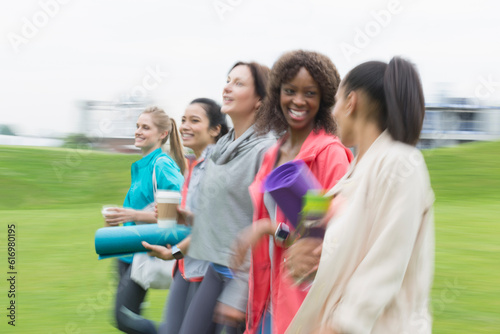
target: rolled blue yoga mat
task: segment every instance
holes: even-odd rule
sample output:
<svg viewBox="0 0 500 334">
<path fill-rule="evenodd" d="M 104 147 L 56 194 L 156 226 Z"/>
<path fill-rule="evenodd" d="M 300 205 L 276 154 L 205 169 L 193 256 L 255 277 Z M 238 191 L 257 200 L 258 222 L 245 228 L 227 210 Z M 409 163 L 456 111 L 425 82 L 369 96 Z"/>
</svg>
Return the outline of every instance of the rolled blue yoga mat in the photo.
<svg viewBox="0 0 500 334">
<path fill-rule="evenodd" d="M 145 224 L 143 225 L 138 225 L 114 227 L 105 227 L 97 230 L 95 236 L 95 248 L 96 252 L 99 256 L 99 260 L 113 257 L 117 257 L 131 255 L 137 252 L 144 252 L 149 251 L 142 246 L 141 242 L 145 241 L 153 245 L 164 245 L 169 244 L 174 245 L 186 238 L 191 232 L 191 228 L 186 226 L 181 225 L 171 228 L 161 228 L 156 224 Z"/>
</svg>

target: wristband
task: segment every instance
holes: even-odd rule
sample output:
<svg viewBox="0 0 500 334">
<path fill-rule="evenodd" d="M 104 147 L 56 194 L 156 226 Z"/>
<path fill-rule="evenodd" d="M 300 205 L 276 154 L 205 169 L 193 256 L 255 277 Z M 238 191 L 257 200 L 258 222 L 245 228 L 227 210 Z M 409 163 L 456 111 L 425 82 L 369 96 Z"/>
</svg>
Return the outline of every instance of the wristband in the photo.
<svg viewBox="0 0 500 334">
<path fill-rule="evenodd" d="M 278 227 L 275 232 L 274 236 L 276 241 L 282 243 L 287 239 L 290 233 L 290 230 L 288 226 L 284 223 L 279 223 Z"/>
<path fill-rule="evenodd" d="M 182 252 L 178 247 L 177 245 L 173 245 L 171 249 L 172 255 L 175 259 L 179 260 L 183 258 L 184 256 Z"/>
</svg>

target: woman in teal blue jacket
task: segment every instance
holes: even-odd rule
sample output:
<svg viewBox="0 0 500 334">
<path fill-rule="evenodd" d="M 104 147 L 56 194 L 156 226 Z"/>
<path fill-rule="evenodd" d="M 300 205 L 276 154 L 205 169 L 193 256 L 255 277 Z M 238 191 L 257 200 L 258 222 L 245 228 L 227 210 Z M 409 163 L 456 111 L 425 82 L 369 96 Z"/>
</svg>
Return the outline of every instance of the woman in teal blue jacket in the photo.
<svg viewBox="0 0 500 334">
<path fill-rule="evenodd" d="M 123 204 L 123 208 L 112 208 L 113 212 L 106 216 L 106 222 L 109 226 L 124 225 L 134 225 L 138 222 L 143 223 L 157 223 L 153 210 L 142 210 L 154 202 L 153 182 L 152 177 L 154 168 L 158 189 L 181 191 L 184 180 L 183 176 L 185 165 L 185 161 L 181 144 L 175 121 L 167 116 L 163 110 L 156 107 L 152 107 L 145 110 L 139 117 L 137 123 L 137 129 L 135 133 L 135 146 L 141 149 L 143 158 L 131 165 L 131 185 Z M 117 292 L 115 307 L 115 317 L 118 329 L 126 333 L 157 333 L 156 328 L 153 322 L 140 316 L 140 306 L 144 299 L 147 291 L 134 281 L 130 279 L 132 256 L 119 258 L 118 263 L 118 270 L 120 279 Z M 164 153 L 160 147 L 170 138 L 170 151 L 174 158 Z"/>
</svg>

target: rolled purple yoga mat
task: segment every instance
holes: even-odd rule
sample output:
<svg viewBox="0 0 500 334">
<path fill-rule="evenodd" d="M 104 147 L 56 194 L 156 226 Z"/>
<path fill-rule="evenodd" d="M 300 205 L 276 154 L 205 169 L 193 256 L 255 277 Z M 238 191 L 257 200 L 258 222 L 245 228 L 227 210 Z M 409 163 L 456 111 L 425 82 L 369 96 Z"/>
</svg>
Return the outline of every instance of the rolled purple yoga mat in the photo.
<svg viewBox="0 0 500 334">
<path fill-rule="evenodd" d="M 300 160 L 295 160 L 284 164 L 278 167 L 271 172 L 266 179 L 264 185 L 265 190 L 268 191 L 288 220 L 296 228 L 301 219 L 300 214 L 303 204 L 303 197 L 308 191 L 314 189 L 321 190 L 322 188 L 319 182 L 308 168 L 304 161 Z"/>
</svg>

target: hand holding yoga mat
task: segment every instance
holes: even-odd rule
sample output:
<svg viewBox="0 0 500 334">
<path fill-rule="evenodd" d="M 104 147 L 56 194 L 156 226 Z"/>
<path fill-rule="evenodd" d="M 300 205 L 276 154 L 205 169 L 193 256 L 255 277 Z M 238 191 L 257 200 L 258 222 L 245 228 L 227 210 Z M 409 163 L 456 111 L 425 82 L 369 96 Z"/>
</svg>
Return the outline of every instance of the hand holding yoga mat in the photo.
<svg viewBox="0 0 500 334">
<path fill-rule="evenodd" d="M 142 246 L 141 242 L 145 241 L 153 245 L 157 245 L 176 244 L 188 236 L 191 232 L 191 228 L 179 225 L 171 228 L 162 228 L 155 224 L 145 224 L 140 225 L 113 227 L 105 227 L 97 230 L 95 236 L 95 249 L 100 259 L 130 255 L 137 252 L 144 252 L 149 251 Z"/>
<path fill-rule="evenodd" d="M 310 190 L 317 190 L 321 192 L 322 188 L 319 182 L 312 173 L 307 166 L 302 160 L 298 160 L 288 162 L 274 169 L 268 176 L 264 184 L 265 190 L 269 192 L 290 223 L 296 228 L 301 220 L 301 214 L 303 203 L 303 196 Z"/>
</svg>

